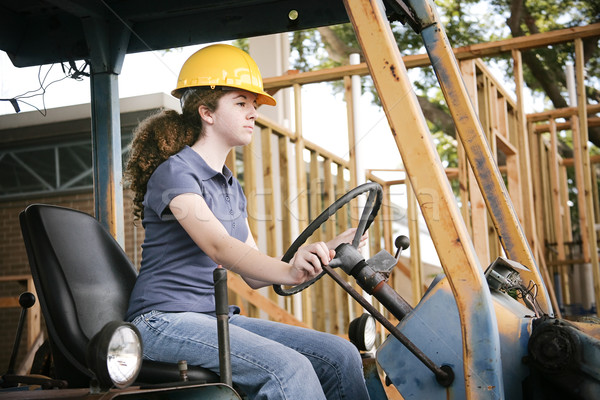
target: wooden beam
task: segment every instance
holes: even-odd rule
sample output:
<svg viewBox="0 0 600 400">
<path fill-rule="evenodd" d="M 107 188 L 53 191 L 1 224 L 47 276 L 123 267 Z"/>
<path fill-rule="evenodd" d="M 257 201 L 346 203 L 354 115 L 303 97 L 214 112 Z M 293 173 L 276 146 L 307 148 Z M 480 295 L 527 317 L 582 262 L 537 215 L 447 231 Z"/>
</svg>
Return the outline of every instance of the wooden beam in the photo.
<svg viewBox="0 0 600 400">
<path fill-rule="evenodd" d="M 256 120 L 256 125 L 262 127 L 268 127 L 272 129 L 273 133 L 279 136 L 284 136 L 288 137 L 292 141 L 296 139 L 296 134 L 285 127 L 268 118 L 263 115 L 259 114 Z"/>
<path fill-rule="evenodd" d="M 514 50 L 524 50 L 572 41 L 576 38 L 586 38 L 600 35 L 600 23 L 579 27 L 575 27 L 508 39 L 465 46 L 453 49 L 455 57 L 459 60 L 464 60 L 496 56 Z M 303 72 L 289 72 L 288 75 L 264 78 L 263 82 L 265 89 L 272 93 L 280 89 L 290 87 L 296 84 L 303 84 L 339 80 L 351 75 L 368 75 L 369 71 L 366 63 L 355 64 L 315 71 Z M 424 67 L 430 65 L 428 54 L 419 54 L 401 57 L 406 68 Z"/>
<path fill-rule="evenodd" d="M 515 75 L 515 91 L 517 100 L 515 107 L 515 121 L 517 132 L 517 143 L 521 176 L 522 205 L 523 209 L 523 223 L 525 232 L 531 248 L 536 247 L 534 241 L 536 229 L 534 206 L 534 193 L 532 185 L 531 154 L 529 144 L 529 135 L 525 107 L 524 91 L 525 85 L 523 74 L 523 66 L 521 52 L 517 50 L 512 50 L 514 77 Z"/>
<path fill-rule="evenodd" d="M 311 191 L 309 199 L 310 209 L 310 220 L 315 219 L 321 213 L 321 182 L 320 165 L 318 157 L 318 153 L 311 151 L 309 174 L 310 181 L 309 185 Z M 325 331 L 325 311 L 322 306 L 324 303 L 324 297 L 323 280 L 321 279 L 309 288 L 310 290 L 306 296 L 312 296 L 312 304 L 318 305 L 306 311 L 313 314 L 313 328 L 320 331 Z M 317 229 L 313 234 L 310 240 L 314 242 L 322 240 L 321 230 Z"/>
<path fill-rule="evenodd" d="M 572 41 L 578 38 L 584 38 L 600 36 L 600 23 L 596 23 L 581 27 L 568 28 L 503 40 L 460 47 L 455 50 L 455 56 L 459 59 L 488 57 L 516 50 L 521 51 Z"/>
<path fill-rule="evenodd" d="M 569 184 L 568 179 L 567 169 L 564 165 L 560 165 L 560 175 L 561 205 L 563 212 L 563 233 L 565 245 L 573 240 L 572 231 L 572 224 L 571 217 L 569 209 Z"/>
<path fill-rule="evenodd" d="M 346 183 L 344 176 L 345 168 L 338 164 L 337 170 L 336 189 L 336 198 L 339 197 L 347 192 Z M 342 317 L 342 321 L 348 321 L 353 317 L 353 313 L 350 302 L 355 302 L 351 299 L 347 297 L 342 302 L 340 310 Z M 338 213 L 336 217 L 336 223 L 338 232 L 342 232 L 346 230 L 349 225 L 347 213 L 345 209 L 341 209 Z"/>
<path fill-rule="evenodd" d="M 262 295 L 248 286 L 239 275 L 230 272 L 228 275 L 228 288 L 236 293 L 251 304 L 263 311 L 273 320 L 287 324 L 308 328 L 309 326 L 296 318 L 291 314 L 281 308 L 275 303 L 266 297 Z"/>
<path fill-rule="evenodd" d="M 412 306 L 415 307 L 419 302 L 423 293 L 422 288 L 423 284 L 422 279 L 422 268 L 419 223 L 419 214 L 417 210 L 418 205 L 415 193 L 411 185 L 407 183 L 406 187 L 407 197 L 407 221 L 410 234 L 410 247 L 411 251 L 410 260 L 411 276 L 412 300 Z"/>
<path fill-rule="evenodd" d="M 485 202 L 481 193 L 471 166 L 466 157 L 465 151 L 461 141 L 458 141 L 462 160 L 464 164 L 465 173 L 464 180 L 465 202 L 462 206 L 466 209 L 468 204 L 470 204 L 470 219 L 466 220 L 473 243 L 474 248 L 480 261 L 481 265 L 489 265 L 490 261 L 490 248 L 488 234 L 480 234 L 483 232 L 488 232 L 488 215 Z M 478 105 L 479 100 L 478 96 L 477 85 L 476 66 L 474 60 L 463 60 L 459 64 L 468 95 L 474 105 Z M 469 218 L 467 209 L 464 213 Z M 473 232 L 477 232 L 476 236 Z"/>
<path fill-rule="evenodd" d="M 591 184 L 591 171 L 590 156 L 588 146 L 588 140 L 587 101 L 584 78 L 585 76 L 585 67 L 583 41 L 580 37 L 575 40 L 575 60 L 578 114 L 579 120 L 579 146 L 581 150 L 581 169 L 583 169 L 583 174 L 584 206 L 587 219 L 587 231 L 584 235 L 583 226 L 580 229 L 582 236 L 587 236 L 589 246 L 587 254 L 584 254 L 584 258 L 590 259 L 593 275 L 594 296 L 597 307 L 596 314 L 600 316 L 600 281 L 600 265 L 598 258 L 597 236 L 595 226 L 594 206 L 593 204 Z M 580 214 L 583 211 L 579 209 Z"/>
<path fill-rule="evenodd" d="M 18 308 L 20 307 L 19 302 L 19 297 L 17 296 L 7 296 L 3 297 L 0 297 L 0 308 Z"/>
<path fill-rule="evenodd" d="M 569 118 L 574 115 L 578 115 L 579 111 L 579 107 L 566 107 L 558 109 L 550 110 L 536 113 L 532 113 L 527 115 L 527 122 L 533 122 L 546 121 L 550 119 Z M 600 104 L 587 104 L 586 109 L 588 115 L 595 114 L 600 112 Z"/>
<path fill-rule="evenodd" d="M 283 249 L 288 249 L 292 242 L 292 228 L 290 218 L 291 213 L 287 205 L 289 204 L 290 196 L 290 187 L 289 183 L 290 179 L 289 162 L 288 137 L 278 137 L 279 171 L 279 177 L 281 196 L 285 217 L 282 218 L 282 245 Z"/>
<path fill-rule="evenodd" d="M 559 165 L 558 144 L 557 133 L 554 120 L 550 121 L 551 128 L 550 132 L 551 136 L 550 153 L 550 179 L 553 223 L 554 231 L 554 237 L 557 245 L 558 259 L 565 259 L 565 250 L 563 232 L 563 228 L 562 203 L 560 197 L 560 182 Z M 561 279 L 561 288 L 563 295 L 563 300 L 564 304 L 570 304 L 569 279 L 565 267 L 559 267 L 559 272 Z"/>
<path fill-rule="evenodd" d="M 27 274 L 20 274 L 18 275 L 8 275 L 0 276 L 0 282 L 25 282 L 30 279 L 31 279 L 31 275 Z"/>
<path fill-rule="evenodd" d="M 548 123 L 544 124 L 535 124 L 534 129 L 536 134 L 545 133 L 549 132 L 550 127 Z M 571 119 L 570 121 L 564 122 L 556 123 L 556 127 L 558 131 L 567 130 L 572 130 L 572 123 Z M 600 118 L 596 117 L 588 118 L 588 127 L 596 127 L 600 126 Z"/>
<path fill-rule="evenodd" d="M 526 134 L 527 134 L 530 144 L 530 155 L 531 165 L 537 167 L 531 169 L 531 180 L 533 188 L 533 200 L 535 223 L 536 228 L 534 232 L 536 239 L 543 241 L 536 244 L 541 247 L 541 243 L 545 240 L 544 229 L 544 220 L 543 215 L 544 209 L 542 192 L 543 188 L 543 184 L 541 172 L 541 163 L 540 144 L 542 137 L 534 134 L 532 123 L 528 122 Z"/>
<path fill-rule="evenodd" d="M 573 158 L 569 158 L 567 159 L 563 159 L 561 163 L 561 165 L 569 167 L 569 166 L 573 166 L 575 161 Z M 592 155 L 594 156 L 590 156 L 590 162 L 591 164 L 595 164 L 600 163 L 600 155 Z"/>
<path fill-rule="evenodd" d="M 275 223 L 276 219 L 275 210 L 273 165 L 272 162 L 272 151 L 271 140 L 272 132 L 271 128 L 261 129 L 261 145 L 263 184 L 263 190 L 262 197 L 264 197 L 264 206 L 266 221 L 266 230 L 267 254 L 271 256 L 277 256 L 276 241 L 276 228 Z M 254 193 L 254 196 L 258 196 L 260 193 Z"/>
<path fill-rule="evenodd" d="M 333 162 L 337 164 L 341 165 L 350 169 L 351 161 L 348 161 L 321 147 L 308 140 L 304 140 L 305 148 L 319 154 L 324 158 L 329 158 Z"/>
<path fill-rule="evenodd" d="M 350 76 L 344 76 L 344 97 L 346 104 L 346 115 L 348 130 L 348 153 L 350 162 L 348 167 L 350 172 L 350 185 L 352 188 L 357 186 L 358 178 L 358 172 L 356 169 L 357 165 L 356 160 L 356 153 L 355 142 L 356 128 L 354 118 L 354 100 L 352 94 L 352 80 Z"/>
<path fill-rule="evenodd" d="M 256 180 L 255 173 L 256 175 L 255 160 L 255 142 L 254 140 L 243 148 L 244 170 L 244 185 L 246 190 L 248 190 L 256 188 Z M 257 238 L 258 232 L 258 227 L 256 218 L 258 210 L 256 200 L 256 196 L 251 195 L 247 197 L 248 223 L 255 238 Z"/>
</svg>

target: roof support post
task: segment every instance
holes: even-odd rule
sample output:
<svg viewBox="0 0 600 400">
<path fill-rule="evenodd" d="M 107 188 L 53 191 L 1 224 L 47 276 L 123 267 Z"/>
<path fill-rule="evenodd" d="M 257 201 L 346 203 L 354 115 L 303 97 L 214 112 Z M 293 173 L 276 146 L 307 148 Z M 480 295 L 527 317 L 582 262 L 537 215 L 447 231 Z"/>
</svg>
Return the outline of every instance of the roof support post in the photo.
<svg viewBox="0 0 600 400">
<path fill-rule="evenodd" d="M 122 246 L 124 245 L 124 238 L 122 172 L 121 149 L 120 118 L 118 91 L 118 79 L 116 74 L 92 72 L 91 77 L 92 110 L 91 114 L 92 120 L 92 150 L 94 186 L 95 216 L 101 223 Z"/>
<path fill-rule="evenodd" d="M 118 88 L 118 78 L 125 56 L 130 35 L 130 29 L 122 21 L 101 17 L 88 17 L 82 19 L 91 56 L 91 105 L 94 182 L 95 216 L 124 248 L 124 223 L 121 148 L 120 110 Z"/>
</svg>

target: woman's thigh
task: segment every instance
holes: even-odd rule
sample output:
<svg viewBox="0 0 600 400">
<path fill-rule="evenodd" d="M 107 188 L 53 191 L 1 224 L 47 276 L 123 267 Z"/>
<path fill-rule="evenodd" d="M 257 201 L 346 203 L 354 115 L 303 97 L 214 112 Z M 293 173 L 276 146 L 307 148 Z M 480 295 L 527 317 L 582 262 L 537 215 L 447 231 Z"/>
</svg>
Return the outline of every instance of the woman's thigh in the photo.
<svg viewBox="0 0 600 400">
<path fill-rule="evenodd" d="M 348 341 L 340 337 L 311 329 L 294 326 L 262 319 L 252 318 L 240 315 L 233 315 L 230 320 L 230 326 L 236 326 L 260 336 L 276 342 L 306 355 L 317 355 L 323 358 L 327 358 L 331 357 L 337 359 L 340 353 L 351 353 L 359 358 L 359 354 L 355 347 Z"/>
<path fill-rule="evenodd" d="M 233 315 L 230 320 L 230 325 L 241 327 L 260 336 L 281 344 L 286 348 L 290 348 L 305 356 L 311 363 L 318 377 L 328 399 L 367 399 L 368 395 L 365 384 L 361 357 L 356 347 L 346 340 L 334 335 L 318 331 L 255 318 L 250 318 L 239 315 Z"/>
<path fill-rule="evenodd" d="M 252 398 L 296 398 L 301 393 L 310 393 L 311 398 L 324 398 L 318 378 L 308 359 L 293 349 L 231 323 L 229 328 L 233 381 L 243 389 Z M 165 313 L 153 311 L 135 319 L 134 323 L 141 332 L 144 343 L 144 357 L 153 360 L 175 363 L 180 360 L 186 360 L 189 365 L 198 365 L 219 373 L 218 340 L 216 318 L 208 315 L 195 313 Z"/>
</svg>

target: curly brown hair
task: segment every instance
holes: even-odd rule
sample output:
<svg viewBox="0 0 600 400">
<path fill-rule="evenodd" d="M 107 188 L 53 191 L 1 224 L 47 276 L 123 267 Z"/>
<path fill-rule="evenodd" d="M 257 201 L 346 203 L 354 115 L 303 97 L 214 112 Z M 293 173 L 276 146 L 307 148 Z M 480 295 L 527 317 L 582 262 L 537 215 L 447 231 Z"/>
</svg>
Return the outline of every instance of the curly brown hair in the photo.
<svg viewBox="0 0 600 400">
<path fill-rule="evenodd" d="M 143 203 L 148 181 L 153 173 L 160 164 L 187 146 L 191 146 L 204 135 L 202 120 L 198 112 L 199 106 L 204 105 L 214 112 L 217 108 L 219 99 L 226 93 L 222 90 L 215 90 L 208 87 L 189 88 L 182 96 L 182 114 L 172 110 L 163 110 L 146 118 L 138 125 L 134 131 L 129 158 L 125 170 L 125 182 L 133 192 L 133 214 L 136 219 L 143 219 L 144 214 Z"/>
</svg>

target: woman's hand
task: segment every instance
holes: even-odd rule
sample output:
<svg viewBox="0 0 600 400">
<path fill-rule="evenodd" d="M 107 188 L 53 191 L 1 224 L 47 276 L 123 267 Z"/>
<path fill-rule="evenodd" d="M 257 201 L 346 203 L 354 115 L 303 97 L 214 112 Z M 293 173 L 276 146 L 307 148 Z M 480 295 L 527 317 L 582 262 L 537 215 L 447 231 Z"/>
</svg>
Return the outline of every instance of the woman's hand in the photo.
<svg viewBox="0 0 600 400">
<path fill-rule="evenodd" d="M 335 255 L 335 251 L 331 249 L 323 242 L 318 242 L 300 247 L 290 262 L 292 266 L 291 270 L 292 278 L 299 284 L 314 278 L 322 272 L 322 265 L 327 265 Z"/>
<path fill-rule="evenodd" d="M 292 279 L 296 281 L 296 284 L 300 284 L 316 277 L 323 271 L 322 265 L 328 265 L 331 260 L 335 257 L 335 248 L 343 243 L 347 243 L 351 244 L 356 232 L 356 228 L 350 228 L 326 243 L 322 242 L 313 243 L 301 247 L 290 261 L 292 266 L 291 271 Z M 357 249 L 363 248 L 367 243 L 368 235 L 366 232 L 361 238 Z"/>
<path fill-rule="evenodd" d="M 356 233 L 356 228 L 350 228 L 337 236 L 333 239 L 327 242 L 326 244 L 329 249 L 336 249 L 339 245 L 343 243 L 347 243 L 351 244 L 354 237 Z M 364 247 L 367 243 L 368 233 L 365 233 L 361 238 L 358 247 L 359 250 Z"/>
</svg>

